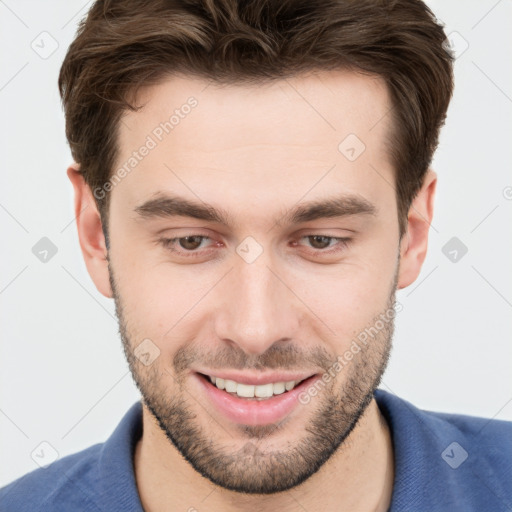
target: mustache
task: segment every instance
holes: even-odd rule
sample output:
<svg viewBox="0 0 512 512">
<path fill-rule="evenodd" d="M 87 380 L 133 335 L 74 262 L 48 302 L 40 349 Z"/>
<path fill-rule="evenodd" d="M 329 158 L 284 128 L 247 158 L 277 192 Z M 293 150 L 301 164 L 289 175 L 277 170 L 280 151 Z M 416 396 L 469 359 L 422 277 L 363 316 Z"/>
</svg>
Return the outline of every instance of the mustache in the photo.
<svg viewBox="0 0 512 512">
<path fill-rule="evenodd" d="M 188 370 L 194 365 L 199 363 L 203 366 L 212 369 L 261 370 L 270 369 L 293 370 L 316 369 L 320 368 L 327 371 L 336 359 L 336 355 L 331 354 L 323 347 L 317 347 L 306 350 L 290 343 L 285 344 L 275 344 L 269 347 L 265 353 L 257 355 L 250 355 L 244 352 L 240 347 L 234 346 L 221 348 L 214 352 L 205 351 L 204 348 L 185 346 L 177 350 L 173 358 L 173 365 L 177 375 Z"/>
</svg>

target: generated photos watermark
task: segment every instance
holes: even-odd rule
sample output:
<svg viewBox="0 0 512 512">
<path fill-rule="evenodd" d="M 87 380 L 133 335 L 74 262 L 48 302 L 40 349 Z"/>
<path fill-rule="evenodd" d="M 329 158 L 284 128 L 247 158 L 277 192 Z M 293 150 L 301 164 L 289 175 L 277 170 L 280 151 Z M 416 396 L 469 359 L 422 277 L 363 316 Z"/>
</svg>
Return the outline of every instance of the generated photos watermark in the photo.
<svg viewBox="0 0 512 512">
<path fill-rule="evenodd" d="M 101 200 L 118 184 L 154 149 L 155 149 L 165 136 L 172 132 L 198 104 L 198 100 L 191 95 L 186 102 L 176 109 L 169 119 L 158 124 L 147 136 L 144 143 L 138 149 L 133 151 L 131 156 L 122 164 L 102 186 L 94 189 L 93 194 L 96 199 Z"/>
<path fill-rule="evenodd" d="M 301 404 L 306 405 L 311 401 L 312 397 L 317 396 L 318 392 L 333 380 L 350 362 L 358 353 L 386 327 L 386 325 L 392 322 L 397 313 L 403 311 L 403 306 L 400 302 L 396 302 L 394 308 L 390 308 L 380 315 L 373 325 L 364 329 L 358 334 L 357 338 L 352 340 L 350 347 L 342 354 L 338 355 L 336 359 L 326 372 L 324 372 L 321 378 L 316 380 L 298 395 L 298 400 Z"/>
</svg>

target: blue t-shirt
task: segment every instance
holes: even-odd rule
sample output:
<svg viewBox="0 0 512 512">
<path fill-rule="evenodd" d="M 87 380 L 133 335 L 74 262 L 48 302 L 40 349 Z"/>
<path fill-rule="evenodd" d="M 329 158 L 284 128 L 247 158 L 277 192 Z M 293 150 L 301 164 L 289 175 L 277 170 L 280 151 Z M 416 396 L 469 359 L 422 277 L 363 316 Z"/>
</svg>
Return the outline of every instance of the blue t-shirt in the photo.
<svg viewBox="0 0 512 512">
<path fill-rule="evenodd" d="M 420 410 L 411 403 L 379 388 L 374 394 L 378 405 L 388 422 L 392 434 L 395 462 L 395 479 L 389 512 L 483 512 L 512 511 L 512 422 L 460 415 Z M 0 512 L 70 512 L 83 511 L 92 512 L 143 511 L 136 485 L 133 467 L 134 448 L 142 432 L 142 405 L 137 401 L 128 411 L 108 440 L 58 460 L 46 467 L 37 469 L 29 473 L 0 489 Z"/>
</svg>

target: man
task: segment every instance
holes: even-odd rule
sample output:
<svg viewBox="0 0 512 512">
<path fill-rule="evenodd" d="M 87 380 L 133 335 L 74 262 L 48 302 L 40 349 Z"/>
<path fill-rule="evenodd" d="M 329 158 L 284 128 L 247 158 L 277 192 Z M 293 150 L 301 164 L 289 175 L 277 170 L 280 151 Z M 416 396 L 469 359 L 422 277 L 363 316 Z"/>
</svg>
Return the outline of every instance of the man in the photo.
<svg viewBox="0 0 512 512">
<path fill-rule="evenodd" d="M 1 510 L 292 511 L 432 511 L 508 510 L 512 507 L 511 422 L 424 411 L 378 388 L 389 358 L 397 305 L 394 292 L 415 282 L 425 258 L 437 178 L 429 167 L 452 92 L 452 58 L 444 46 L 445 34 L 427 7 L 419 0 L 299 2 L 233 1 L 152 2 L 95 2 L 67 54 L 58 79 L 66 114 L 66 132 L 75 162 L 66 172 L 74 187 L 78 234 L 87 269 L 100 293 L 114 299 L 125 353 L 142 398 L 127 413 L 109 440 L 26 475 L 0 490 Z"/>
</svg>

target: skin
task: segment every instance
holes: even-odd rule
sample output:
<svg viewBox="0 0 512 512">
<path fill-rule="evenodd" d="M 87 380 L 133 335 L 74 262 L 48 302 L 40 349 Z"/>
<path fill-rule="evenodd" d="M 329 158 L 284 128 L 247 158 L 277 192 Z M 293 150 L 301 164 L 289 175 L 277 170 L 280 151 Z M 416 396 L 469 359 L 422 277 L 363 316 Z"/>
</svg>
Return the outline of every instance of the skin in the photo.
<svg viewBox="0 0 512 512">
<path fill-rule="evenodd" d="M 100 217 L 90 190 L 73 164 L 67 171 L 75 191 L 78 234 L 86 266 L 99 292 L 115 300 L 123 343 L 131 371 L 143 397 L 143 435 L 134 453 L 134 470 L 144 510 L 158 511 L 175 510 L 243 511 L 340 510 L 386 511 L 390 503 L 394 476 L 393 448 L 389 428 L 372 395 L 385 369 L 393 332 L 392 321 L 307 404 L 300 404 L 278 425 L 242 426 L 227 419 L 209 403 L 191 373 L 203 368 L 276 369 L 324 372 L 379 315 L 393 307 L 395 291 L 413 284 L 425 259 L 437 177 L 430 169 L 409 211 L 406 235 L 400 240 L 392 166 L 385 145 L 389 124 L 390 98 L 382 80 L 342 70 L 311 73 L 264 85 L 232 85 L 220 87 L 201 80 L 175 76 L 139 92 L 144 109 L 124 115 L 119 134 L 119 167 L 168 115 L 193 95 L 199 103 L 112 191 L 109 218 L 110 248 L 107 252 Z M 236 223 L 227 225 L 184 217 L 141 219 L 133 209 L 163 191 L 224 209 Z M 298 204 L 343 193 L 359 194 L 375 206 L 376 214 L 325 218 L 292 225 L 274 223 Z M 166 238 L 200 235 L 209 237 L 200 244 L 198 259 L 175 254 L 158 241 L 164 234 Z M 351 237 L 352 241 L 338 252 L 327 255 L 305 235 Z M 366 150 L 352 163 L 338 149 L 338 145 L 351 132 L 365 142 Z M 264 249 L 256 260 L 249 264 L 234 250 L 249 235 Z M 150 339 L 160 354 L 146 367 L 133 353 L 143 339 Z"/>
</svg>

